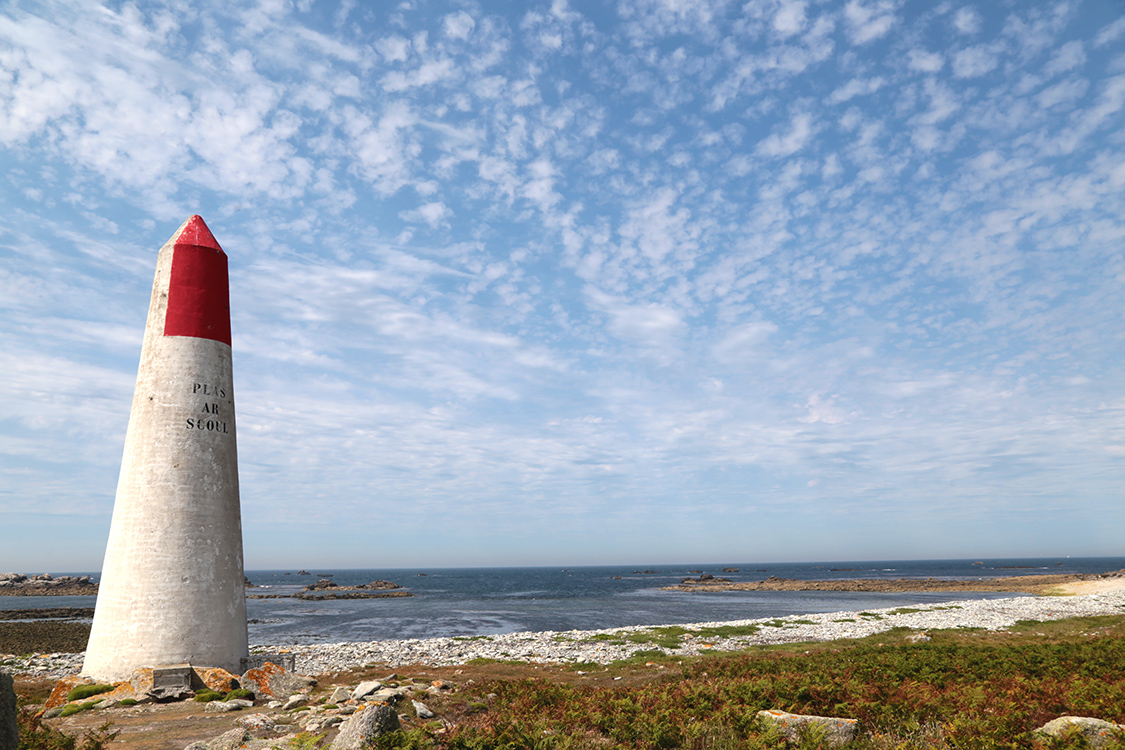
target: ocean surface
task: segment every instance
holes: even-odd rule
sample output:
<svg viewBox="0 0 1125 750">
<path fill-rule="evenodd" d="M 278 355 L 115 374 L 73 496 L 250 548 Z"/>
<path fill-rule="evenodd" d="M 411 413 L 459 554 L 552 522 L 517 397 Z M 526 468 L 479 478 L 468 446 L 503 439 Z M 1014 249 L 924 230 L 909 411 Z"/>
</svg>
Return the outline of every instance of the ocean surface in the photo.
<svg viewBox="0 0 1125 750">
<path fill-rule="evenodd" d="M 808 592 L 679 592 L 660 589 L 703 572 L 737 581 L 757 581 L 771 576 L 809 580 L 861 578 L 870 579 L 923 578 L 966 579 L 1050 573 L 1101 573 L 1125 568 L 1125 558 L 1038 558 L 1034 559 L 700 564 L 511 568 L 389 569 L 307 569 L 310 575 L 298 575 L 298 570 L 246 571 L 254 586 L 247 594 L 291 594 L 324 577 L 342 586 L 364 584 L 380 579 L 393 581 L 413 593 L 413 597 L 312 602 L 293 599 L 248 599 L 250 643 L 276 645 L 500 634 L 527 631 L 616 628 L 631 625 L 652 625 L 762 618 L 820 612 L 850 611 L 944 601 L 999 598 L 1011 593 L 908 593 Z M 93 607 L 96 597 L 0 597 L 0 609 L 32 609 L 48 607 Z M 738 572 L 723 572 L 724 567 L 738 568 Z"/>
</svg>

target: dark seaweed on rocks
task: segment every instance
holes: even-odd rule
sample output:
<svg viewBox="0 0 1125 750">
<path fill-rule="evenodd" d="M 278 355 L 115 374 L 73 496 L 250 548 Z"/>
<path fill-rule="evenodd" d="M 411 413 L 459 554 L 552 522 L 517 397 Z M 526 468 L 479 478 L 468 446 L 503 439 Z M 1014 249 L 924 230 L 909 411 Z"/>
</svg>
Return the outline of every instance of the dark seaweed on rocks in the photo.
<svg viewBox="0 0 1125 750">
<path fill-rule="evenodd" d="M 79 653 L 85 651 L 91 628 L 90 623 L 69 621 L 46 620 L 26 622 L 0 622 L 0 651 L 15 654 L 46 653 Z"/>
</svg>

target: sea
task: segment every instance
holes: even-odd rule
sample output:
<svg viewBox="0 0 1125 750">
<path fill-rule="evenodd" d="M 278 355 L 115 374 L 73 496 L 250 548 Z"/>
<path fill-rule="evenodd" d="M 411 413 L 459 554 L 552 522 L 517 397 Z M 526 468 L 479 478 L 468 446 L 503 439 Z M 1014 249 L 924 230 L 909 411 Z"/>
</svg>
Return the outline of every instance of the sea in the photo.
<svg viewBox="0 0 1125 750">
<path fill-rule="evenodd" d="M 1125 569 L 1125 557 L 967 560 L 861 561 L 778 563 L 670 564 L 558 567 L 346 569 L 249 570 L 250 594 L 292 594 L 325 577 L 342 587 L 386 580 L 399 584 L 414 596 L 376 599 L 309 601 L 288 598 L 248 599 L 249 637 L 254 645 L 286 645 L 501 634 L 526 631 L 591 630 L 629 626 L 741 620 L 827 612 L 852 611 L 952 601 L 1011 597 L 1011 593 L 996 592 L 953 594 L 946 592 L 867 593 L 857 592 L 682 592 L 661 589 L 705 572 L 737 582 L 762 580 L 771 576 L 808 580 L 852 579 L 972 579 L 1019 575 L 1097 573 Z M 61 607 L 94 607 L 96 597 L 2 597 L 0 609 L 15 610 Z M 97 573 L 58 573 L 57 575 L 92 575 L 97 581 Z"/>
</svg>

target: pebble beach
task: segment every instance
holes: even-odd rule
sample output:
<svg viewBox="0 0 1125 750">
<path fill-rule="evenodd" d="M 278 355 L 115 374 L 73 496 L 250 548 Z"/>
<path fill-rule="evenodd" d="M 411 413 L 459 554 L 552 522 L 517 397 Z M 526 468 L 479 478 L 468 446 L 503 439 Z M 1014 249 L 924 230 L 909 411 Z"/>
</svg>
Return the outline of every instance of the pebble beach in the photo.
<svg viewBox="0 0 1125 750">
<path fill-rule="evenodd" d="M 290 653 L 296 657 L 297 672 L 312 675 L 323 675 L 371 665 L 395 667 L 413 664 L 435 666 L 460 665 L 475 659 L 513 660 L 534 663 L 580 663 L 603 664 L 630 657 L 639 651 L 660 650 L 668 654 L 687 657 L 715 651 L 738 651 L 752 646 L 867 637 L 902 626 L 923 633 L 929 630 L 967 628 L 1002 631 L 1023 620 L 1047 621 L 1084 616 L 1125 614 L 1125 591 L 1117 584 L 1104 590 L 1068 596 L 1028 596 L 875 609 L 720 622 L 701 622 L 675 626 L 686 630 L 675 650 L 644 641 L 643 634 L 660 630 L 649 625 L 600 630 L 524 632 L 497 635 L 299 645 L 252 643 L 251 652 Z M 40 654 L 27 657 L 0 654 L 0 664 L 8 673 L 54 679 L 79 672 L 84 655 L 76 654 Z M 725 637 L 704 632 L 716 628 L 750 630 L 750 626 L 758 626 L 752 634 Z M 630 635 L 640 634 L 639 643 L 625 639 Z"/>
<path fill-rule="evenodd" d="M 590 662 L 600 664 L 630 657 L 638 651 L 658 649 L 674 655 L 693 656 L 710 651 L 738 651 L 750 646 L 866 637 L 901 626 L 924 632 L 931 629 L 974 628 L 996 631 L 1005 629 L 1022 620 L 1045 621 L 1092 615 L 1125 614 L 1125 590 L 1064 597 L 1019 597 L 832 613 L 721 622 L 702 622 L 677 626 L 689 631 L 678 649 L 662 648 L 651 643 L 616 643 L 598 639 L 658 629 L 640 626 L 590 631 L 568 631 L 524 632 L 467 639 L 445 638 L 290 646 L 262 644 L 257 650 L 290 652 L 296 656 L 298 671 L 308 674 L 325 674 L 374 663 L 394 667 L 410 664 L 438 666 L 458 665 L 477 658 L 504 659 L 546 663 Z M 690 631 L 721 627 L 740 628 L 757 624 L 756 634 L 732 637 L 709 636 L 691 637 Z"/>
</svg>

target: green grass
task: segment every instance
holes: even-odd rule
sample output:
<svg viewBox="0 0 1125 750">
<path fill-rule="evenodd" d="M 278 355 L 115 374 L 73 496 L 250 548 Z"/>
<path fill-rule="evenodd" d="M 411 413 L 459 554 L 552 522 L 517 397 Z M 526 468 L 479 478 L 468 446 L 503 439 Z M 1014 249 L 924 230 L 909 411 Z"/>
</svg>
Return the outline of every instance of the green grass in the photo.
<svg viewBox="0 0 1125 750">
<path fill-rule="evenodd" d="M 608 666 L 614 670 L 619 670 L 624 667 L 628 667 L 643 666 L 650 662 L 655 663 L 665 663 L 679 660 L 681 657 L 677 655 L 671 655 L 662 650 L 652 649 L 650 650 L 640 650 L 635 652 L 626 658 L 611 662 Z"/>
<path fill-rule="evenodd" d="M 616 644 L 621 644 L 625 643 L 623 634 L 618 633 L 598 633 L 583 640 L 590 642 L 604 642 Z"/>
</svg>

